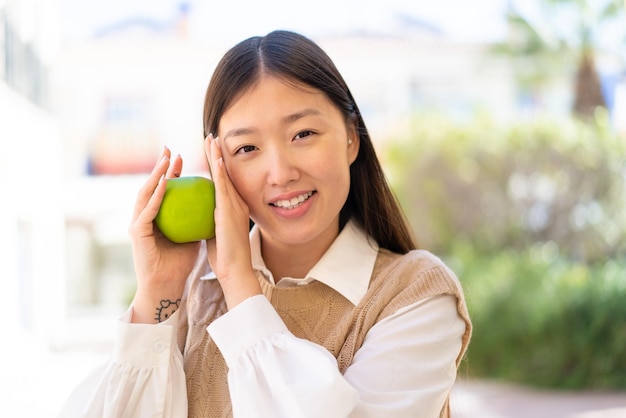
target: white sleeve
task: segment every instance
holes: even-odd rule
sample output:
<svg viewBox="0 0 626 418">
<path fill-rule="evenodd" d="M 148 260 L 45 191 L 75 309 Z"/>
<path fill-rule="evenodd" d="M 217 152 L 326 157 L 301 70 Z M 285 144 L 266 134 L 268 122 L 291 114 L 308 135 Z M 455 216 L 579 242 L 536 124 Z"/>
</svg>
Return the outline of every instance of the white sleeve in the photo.
<svg viewBox="0 0 626 418">
<path fill-rule="evenodd" d="M 462 337 L 465 331 L 465 322 L 458 314 L 455 297 L 450 295 L 440 295 L 425 299 L 407 307 L 384 319 L 371 328 L 361 348 L 355 355 L 352 363 L 343 375 L 359 393 L 359 402 L 350 417 L 366 418 L 387 416 L 397 418 L 437 418 L 456 379 L 456 359 L 460 352 L 462 344 Z"/>
<path fill-rule="evenodd" d="M 229 368 L 228 379 L 234 417 L 261 418 L 346 417 L 356 404 L 357 396 L 355 389 L 350 386 L 339 372 L 335 358 L 325 348 L 306 340 L 300 339 L 292 335 L 264 295 L 258 295 L 247 299 L 209 325 L 207 329 L 221 351 Z"/>
<path fill-rule="evenodd" d="M 167 321 L 157 325 L 128 323 L 129 313 L 118 322 L 114 353 L 108 361 L 97 367 L 79 384 L 66 401 L 58 417 L 63 418 L 103 418 L 142 417 L 179 418 L 187 417 L 187 397 L 182 355 L 178 349 L 176 332 L 178 317 L 178 313 L 174 313 Z"/>
<path fill-rule="evenodd" d="M 220 349 L 229 367 L 228 378 L 234 417 L 344 417 L 358 418 L 373 417 L 416 418 L 437 417 L 456 378 L 456 359 L 460 350 L 465 323 L 458 315 L 454 296 L 436 296 L 406 307 L 373 326 L 343 377 L 339 372 L 335 358 L 324 348 L 307 340 L 300 339 L 291 334 L 267 299 L 260 295 L 248 299 L 209 325 L 208 331 Z"/>
</svg>

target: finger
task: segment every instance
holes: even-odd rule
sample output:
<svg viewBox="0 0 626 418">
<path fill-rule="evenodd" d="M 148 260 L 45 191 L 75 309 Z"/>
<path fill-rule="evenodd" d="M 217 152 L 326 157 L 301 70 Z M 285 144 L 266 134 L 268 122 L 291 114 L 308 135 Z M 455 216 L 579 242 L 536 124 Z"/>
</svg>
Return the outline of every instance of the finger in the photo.
<svg viewBox="0 0 626 418">
<path fill-rule="evenodd" d="M 138 223 L 142 223 L 151 224 L 158 212 L 160 208 L 166 188 L 167 180 L 165 176 L 161 176 L 154 190 L 143 211 L 139 215 L 137 219 Z"/>
<path fill-rule="evenodd" d="M 218 137 L 212 139 L 210 145 L 210 164 L 212 172 L 213 181 L 214 181 L 217 193 L 228 194 L 228 185 L 231 181 L 227 176 L 221 150 L 219 143 L 220 139 Z"/>
<path fill-rule="evenodd" d="M 172 161 L 167 171 L 166 178 L 171 178 L 180 177 L 182 172 L 183 160 L 179 153 Z"/>
<path fill-rule="evenodd" d="M 133 219 L 136 219 L 144 208 L 152 195 L 160 179 L 166 172 L 170 163 L 170 150 L 166 147 L 165 147 L 161 157 L 153 169 L 146 182 L 139 191 L 133 213 Z"/>
<path fill-rule="evenodd" d="M 212 156 L 214 154 L 214 163 L 217 169 L 217 172 L 220 178 L 219 181 L 220 184 L 224 193 L 226 193 L 233 203 L 237 201 L 238 194 L 228 172 L 226 168 L 225 162 L 223 158 L 223 143 L 221 138 L 217 137 L 213 142 Z"/>
<path fill-rule="evenodd" d="M 153 193 L 144 208 L 131 223 L 129 230 L 132 240 L 140 239 L 154 235 L 155 232 L 153 222 L 158 212 L 165 193 L 167 180 L 163 174 L 160 179 Z"/>
<path fill-rule="evenodd" d="M 211 146 L 214 140 L 214 138 L 213 134 L 209 134 L 205 139 L 204 144 L 205 153 L 209 167 L 210 173 L 212 177 L 212 159 Z"/>
<path fill-rule="evenodd" d="M 210 148 L 211 162 L 213 169 L 213 180 L 215 185 L 216 195 L 216 207 L 229 207 L 234 210 L 242 207 L 244 204 L 243 200 L 239 194 L 228 173 L 222 152 L 223 146 L 222 140 L 220 137 L 216 137 L 211 141 Z"/>
</svg>

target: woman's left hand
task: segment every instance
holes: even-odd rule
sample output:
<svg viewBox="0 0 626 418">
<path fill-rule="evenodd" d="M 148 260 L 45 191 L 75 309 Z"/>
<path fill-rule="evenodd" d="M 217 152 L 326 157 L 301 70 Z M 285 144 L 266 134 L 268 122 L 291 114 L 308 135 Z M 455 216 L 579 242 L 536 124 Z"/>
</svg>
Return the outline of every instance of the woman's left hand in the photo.
<svg viewBox="0 0 626 418">
<path fill-rule="evenodd" d="M 221 139 L 210 135 L 205 139 L 205 150 L 215 185 L 216 200 L 215 217 L 215 238 L 207 241 L 208 258 L 212 269 L 221 284 L 229 310 L 247 298 L 262 293 L 252 267 L 249 237 L 249 209 L 234 186 L 226 170 L 223 158 Z"/>
</svg>

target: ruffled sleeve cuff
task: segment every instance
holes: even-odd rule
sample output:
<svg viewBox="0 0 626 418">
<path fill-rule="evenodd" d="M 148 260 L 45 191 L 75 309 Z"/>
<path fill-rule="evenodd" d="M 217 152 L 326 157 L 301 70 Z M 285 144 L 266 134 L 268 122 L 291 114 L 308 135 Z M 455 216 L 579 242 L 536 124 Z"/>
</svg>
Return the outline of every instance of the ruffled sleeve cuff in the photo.
<svg viewBox="0 0 626 418">
<path fill-rule="evenodd" d="M 167 320 L 159 324 L 137 324 L 129 323 L 132 312 L 131 308 L 121 316 L 117 324 L 116 336 L 112 361 L 142 367 L 154 367 L 167 366 L 173 350 L 178 350 L 177 341 L 178 312 L 176 312 Z"/>
<path fill-rule="evenodd" d="M 256 295 L 245 300 L 234 308 L 211 323 L 206 329 L 222 353 L 228 366 L 231 367 L 240 355 L 257 342 L 275 333 L 289 333 L 288 329 L 273 307 L 264 295 Z"/>
</svg>

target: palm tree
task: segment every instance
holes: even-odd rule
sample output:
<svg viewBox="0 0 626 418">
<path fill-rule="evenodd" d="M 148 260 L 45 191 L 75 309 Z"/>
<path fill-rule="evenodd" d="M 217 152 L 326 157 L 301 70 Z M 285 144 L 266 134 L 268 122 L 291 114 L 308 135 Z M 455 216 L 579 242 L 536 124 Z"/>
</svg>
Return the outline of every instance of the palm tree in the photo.
<svg viewBox="0 0 626 418">
<path fill-rule="evenodd" d="M 534 91 L 539 90 L 554 77 L 573 76 L 573 101 L 571 110 L 573 114 L 585 119 L 592 117 L 599 106 L 606 107 L 606 101 L 603 95 L 599 76 L 596 67 L 596 59 L 599 53 L 608 53 L 617 54 L 626 38 L 625 0 L 537 0 L 540 13 L 534 16 L 517 10 L 513 1 L 509 0 L 507 16 L 510 30 L 509 37 L 505 42 L 495 45 L 494 52 L 511 56 L 516 62 L 515 68 L 521 85 Z"/>
</svg>

